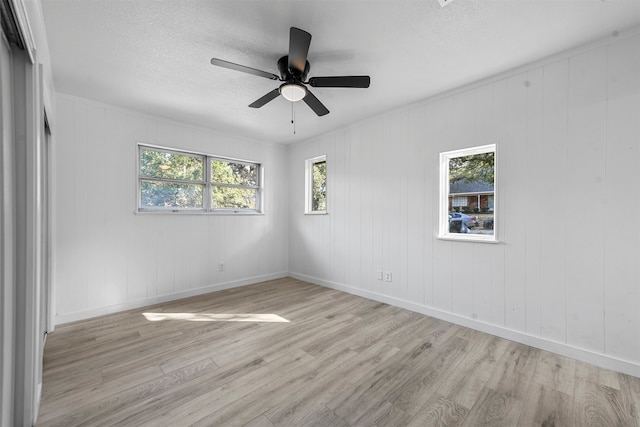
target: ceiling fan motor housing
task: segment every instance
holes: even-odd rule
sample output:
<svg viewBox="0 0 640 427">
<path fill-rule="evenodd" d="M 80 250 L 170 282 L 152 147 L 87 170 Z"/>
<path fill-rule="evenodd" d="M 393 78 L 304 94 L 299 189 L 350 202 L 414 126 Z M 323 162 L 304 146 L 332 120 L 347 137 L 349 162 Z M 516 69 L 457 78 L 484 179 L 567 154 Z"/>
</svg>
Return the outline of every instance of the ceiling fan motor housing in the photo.
<svg viewBox="0 0 640 427">
<path fill-rule="evenodd" d="M 285 55 L 278 60 L 277 66 L 280 73 L 281 79 L 286 82 L 291 82 L 302 83 L 305 81 L 308 74 L 310 70 L 310 65 L 308 61 L 306 61 L 304 70 L 301 74 L 298 70 L 293 69 L 289 69 L 288 60 L 288 55 Z"/>
</svg>

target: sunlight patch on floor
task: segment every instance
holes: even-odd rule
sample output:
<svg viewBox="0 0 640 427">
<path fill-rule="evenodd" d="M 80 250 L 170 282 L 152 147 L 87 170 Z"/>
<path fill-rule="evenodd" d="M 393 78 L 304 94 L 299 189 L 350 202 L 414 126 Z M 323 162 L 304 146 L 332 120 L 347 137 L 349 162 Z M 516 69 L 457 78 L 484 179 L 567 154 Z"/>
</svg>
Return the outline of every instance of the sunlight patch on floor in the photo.
<svg viewBox="0 0 640 427">
<path fill-rule="evenodd" d="M 173 313 L 151 312 L 147 312 L 142 314 L 149 321 L 177 320 L 201 322 L 256 322 L 279 323 L 289 323 L 288 320 L 275 314 L 244 314 L 246 313 L 232 314 L 204 313 Z"/>
</svg>

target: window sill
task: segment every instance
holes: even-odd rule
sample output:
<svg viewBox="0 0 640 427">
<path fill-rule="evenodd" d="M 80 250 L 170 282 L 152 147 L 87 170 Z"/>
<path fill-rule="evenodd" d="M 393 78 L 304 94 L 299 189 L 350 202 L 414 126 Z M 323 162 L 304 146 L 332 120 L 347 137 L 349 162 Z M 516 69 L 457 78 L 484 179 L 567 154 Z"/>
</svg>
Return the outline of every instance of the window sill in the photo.
<svg viewBox="0 0 640 427">
<path fill-rule="evenodd" d="M 437 239 L 441 240 L 454 241 L 468 242 L 477 243 L 482 243 L 497 244 L 501 242 L 498 239 L 478 237 L 478 235 L 462 235 L 458 236 L 454 235 L 437 235 Z"/>
<path fill-rule="evenodd" d="M 203 211 L 175 210 L 144 210 L 142 211 L 134 211 L 134 215 L 185 215 L 192 216 L 190 215 L 228 216 L 263 216 L 266 214 L 263 212 L 231 211 Z"/>
<path fill-rule="evenodd" d="M 314 211 L 310 212 L 305 212 L 304 215 L 328 215 L 328 212 L 324 211 Z"/>
</svg>

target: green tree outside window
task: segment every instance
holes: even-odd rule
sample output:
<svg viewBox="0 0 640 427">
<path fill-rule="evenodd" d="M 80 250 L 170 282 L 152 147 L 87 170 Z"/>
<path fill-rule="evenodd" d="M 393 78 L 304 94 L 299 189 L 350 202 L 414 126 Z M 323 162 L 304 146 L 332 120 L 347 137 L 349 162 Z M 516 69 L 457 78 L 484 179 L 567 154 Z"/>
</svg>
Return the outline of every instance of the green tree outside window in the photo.
<svg viewBox="0 0 640 427">
<path fill-rule="evenodd" d="M 327 187 L 326 166 L 326 161 L 313 163 L 312 170 L 312 211 L 326 211 L 326 199 L 327 195 L 326 191 Z"/>
</svg>

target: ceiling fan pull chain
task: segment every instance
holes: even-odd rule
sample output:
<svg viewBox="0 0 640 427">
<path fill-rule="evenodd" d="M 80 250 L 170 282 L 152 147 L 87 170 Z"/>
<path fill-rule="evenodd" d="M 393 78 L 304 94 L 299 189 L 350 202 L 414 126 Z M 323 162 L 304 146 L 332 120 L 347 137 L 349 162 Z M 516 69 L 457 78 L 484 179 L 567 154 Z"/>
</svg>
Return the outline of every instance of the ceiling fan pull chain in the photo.
<svg viewBox="0 0 640 427">
<path fill-rule="evenodd" d="M 291 122 L 293 126 L 293 132 L 294 136 L 296 134 L 295 121 L 295 111 L 294 109 L 295 103 L 292 102 L 291 105 L 292 111 Z"/>
</svg>

